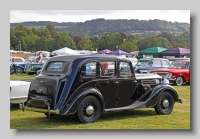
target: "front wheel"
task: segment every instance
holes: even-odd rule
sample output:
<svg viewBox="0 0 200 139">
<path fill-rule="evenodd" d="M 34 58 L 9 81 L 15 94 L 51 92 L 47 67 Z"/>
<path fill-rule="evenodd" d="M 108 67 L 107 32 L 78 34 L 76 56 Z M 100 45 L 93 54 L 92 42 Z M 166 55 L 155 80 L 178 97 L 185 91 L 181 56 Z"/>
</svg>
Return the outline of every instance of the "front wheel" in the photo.
<svg viewBox="0 0 200 139">
<path fill-rule="evenodd" d="M 179 76 L 179 78 L 178 76 L 175 82 L 175 83 L 177 86 L 181 86 L 182 85 L 184 81 L 183 77 Z"/>
<path fill-rule="evenodd" d="M 157 101 L 157 103 L 155 107 L 154 107 L 157 114 L 162 115 L 170 114 L 172 112 L 174 105 L 174 99 L 170 92 L 166 91 L 163 91 L 160 95 Z"/>
<path fill-rule="evenodd" d="M 94 122 L 98 120 L 101 114 L 101 106 L 99 101 L 96 97 L 92 96 L 88 96 L 84 98 L 83 98 L 81 102 L 80 102 L 78 106 L 77 113 L 76 113 L 78 118 L 80 122 L 85 123 L 90 123 Z"/>
</svg>

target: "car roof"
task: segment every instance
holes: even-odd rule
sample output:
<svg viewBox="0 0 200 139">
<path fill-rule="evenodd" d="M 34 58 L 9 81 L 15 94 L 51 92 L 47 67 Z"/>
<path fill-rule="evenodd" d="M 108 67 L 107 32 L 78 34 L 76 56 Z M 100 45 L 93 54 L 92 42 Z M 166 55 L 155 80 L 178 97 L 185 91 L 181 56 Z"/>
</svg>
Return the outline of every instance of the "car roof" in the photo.
<svg viewBox="0 0 200 139">
<path fill-rule="evenodd" d="M 94 54 L 92 55 L 70 55 L 58 56 L 52 57 L 48 60 L 51 61 L 63 61 L 63 59 L 69 60 L 70 59 L 73 61 L 77 59 L 105 59 L 103 60 L 116 59 L 127 60 L 131 61 L 125 57 L 115 56 L 115 55 L 99 54 Z"/>
<path fill-rule="evenodd" d="M 141 58 L 138 60 L 165 60 L 170 61 L 168 59 L 160 58 Z"/>
<path fill-rule="evenodd" d="M 190 62 L 190 59 L 185 59 L 187 60 L 173 60 L 175 61 L 186 62 Z"/>
</svg>

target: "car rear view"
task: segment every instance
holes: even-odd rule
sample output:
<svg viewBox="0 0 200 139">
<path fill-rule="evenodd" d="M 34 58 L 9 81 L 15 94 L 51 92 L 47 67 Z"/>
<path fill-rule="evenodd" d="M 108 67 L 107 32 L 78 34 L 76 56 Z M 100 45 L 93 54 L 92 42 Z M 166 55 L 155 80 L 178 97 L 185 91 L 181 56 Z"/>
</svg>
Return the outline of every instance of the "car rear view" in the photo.
<svg viewBox="0 0 200 139">
<path fill-rule="evenodd" d="M 40 74 L 33 79 L 31 84 L 30 87 L 28 95 L 28 99 L 26 105 L 28 110 L 29 109 L 35 111 L 43 112 L 46 114 L 50 112 L 53 113 L 58 114 L 58 111 L 54 110 L 56 109 L 61 105 L 59 104 L 63 102 L 61 101 L 63 100 L 59 101 L 61 93 L 64 88 L 64 84 L 66 83 L 67 78 L 63 78 L 67 75 L 68 75 L 71 68 L 71 64 L 70 61 L 50 61 L 50 62 L 46 64 Z M 37 109 L 38 107 L 38 111 Z"/>
</svg>

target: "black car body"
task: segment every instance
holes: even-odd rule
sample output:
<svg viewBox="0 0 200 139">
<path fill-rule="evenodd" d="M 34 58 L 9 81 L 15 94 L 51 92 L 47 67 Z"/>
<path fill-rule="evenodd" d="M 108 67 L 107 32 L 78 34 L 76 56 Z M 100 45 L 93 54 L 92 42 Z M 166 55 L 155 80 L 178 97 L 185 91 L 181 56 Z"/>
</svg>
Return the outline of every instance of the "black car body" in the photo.
<svg viewBox="0 0 200 139">
<path fill-rule="evenodd" d="M 105 112 L 125 110 L 132 110 L 138 108 L 145 108 L 150 107 L 155 108 L 155 111 L 159 114 L 169 114 L 173 110 L 174 102 L 182 102 L 174 88 L 166 83 L 166 80 L 163 82 L 161 76 L 154 74 L 141 74 L 135 75 L 131 61 L 121 57 L 104 55 L 76 55 L 72 56 L 59 56 L 49 59 L 44 65 L 39 75 L 34 78 L 31 83 L 26 104 L 20 105 L 20 109 L 44 113 L 47 116 L 68 115 L 75 114 L 82 123 L 93 122 L 97 121 L 102 113 Z M 109 70 L 103 69 L 103 63 L 108 63 Z"/>
</svg>

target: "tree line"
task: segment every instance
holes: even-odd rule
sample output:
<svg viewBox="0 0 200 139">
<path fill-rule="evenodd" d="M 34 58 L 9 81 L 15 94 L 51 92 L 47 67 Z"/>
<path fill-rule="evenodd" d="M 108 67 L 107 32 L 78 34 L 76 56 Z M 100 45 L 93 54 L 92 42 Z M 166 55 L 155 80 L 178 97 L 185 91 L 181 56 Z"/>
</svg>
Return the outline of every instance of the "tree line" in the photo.
<svg viewBox="0 0 200 139">
<path fill-rule="evenodd" d="M 167 32 L 161 32 L 160 34 L 151 36 L 145 38 L 138 34 L 134 35 L 129 35 L 123 32 L 109 32 L 100 34 L 93 36 L 78 34 L 73 35 L 65 31 L 61 32 L 57 31 L 54 25 L 49 24 L 42 30 L 37 29 L 33 27 L 32 28 L 28 28 L 21 24 L 20 24 L 15 27 L 10 27 L 10 49 L 15 50 L 20 50 L 20 45 L 19 40 L 21 43 L 21 51 L 29 51 L 33 52 L 38 51 L 53 51 L 61 48 L 66 47 L 76 50 L 97 50 L 99 51 L 105 49 L 115 50 L 117 47 L 122 50 L 129 52 L 135 51 L 139 51 L 151 47 L 158 46 L 163 47 L 168 49 L 175 47 L 190 48 L 190 32 L 184 32 L 179 35 L 177 35 Z"/>
<path fill-rule="evenodd" d="M 186 23 L 182 23 L 174 22 L 174 23 L 162 20 L 157 19 L 151 20 L 141 20 L 133 19 L 129 20 L 125 19 L 107 20 L 106 21 L 103 17 L 98 19 L 88 20 L 84 22 L 62 22 L 62 23 L 47 21 L 37 21 L 39 22 L 34 21 L 30 22 L 14 23 L 10 23 L 10 27 L 15 27 L 21 24 L 27 27 L 37 27 L 37 29 L 42 30 L 49 24 L 51 24 L 55 27 L 57 32 L 63 32 L 65 31 L 74 36 L 74 35 L 78 34 L 90 36 L 94 36 L 99 34 L 103 34 L 107 32 L 113 33 L 118 32 L 123 32 L 129 35 L 138 34 L 139 34 L 143 37 L 148 37 L 152 35 L 156 35 L 158 33 L 162 32 L 166 32 L 179 35 L 184 32 L 189 32 L 190 30 L 190 24 Z"/>
</svg>

